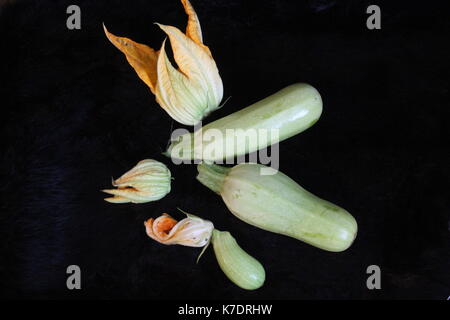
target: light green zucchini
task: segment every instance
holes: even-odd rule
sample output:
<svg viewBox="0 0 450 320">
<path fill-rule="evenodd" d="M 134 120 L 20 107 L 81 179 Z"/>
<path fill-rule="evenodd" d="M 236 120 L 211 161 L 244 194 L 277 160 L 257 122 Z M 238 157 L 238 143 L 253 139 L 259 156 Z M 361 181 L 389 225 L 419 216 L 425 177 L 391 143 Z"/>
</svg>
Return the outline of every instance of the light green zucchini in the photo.
<svg viewBox="0 0 450 320">
<path fill-rule="evenodd" d="M 314 195 L 303 188 L 289 177 L 279 171 L 271 175 L 261 175 L 261 169 L 270 170 L 270 168 L 259 164 L 243 163 L 231 168 L 227 168 L 212 164 L 200 163 L 198 167 L 198 174 L 197 179 L 203 184 L 220 195 L 231 212 L 240 219 L 259 228 L 295 238 L 322 249 L 337 252 L 346 250 L 353 242 L 357 233 L 357 223 L 351 214 L 344 209 L 337 206 Z"/>
<path fill-rule="evenodd" d="M 179 136 L 177 140 L 172 143 L 165 154 L 173 159 L 217 161 L 243 155 L 265 148 L 295 135 L 311 127 L 320 117 L 322 110 L 322 103 L 321 96 L 315 88 L 305 83 L 298 83 L 289 86 L 266 98 L 230 115 L 210 123 L 193 133 L 189 133 Z"/>
<path fill-rule="evenodd" d="M 237 243 L 234 237 L 228 232 L 224 232 L 214 229 L 211 242 L 212 241 L 215 254 L 219 265 L 222 270 L 229 279 L 238 286 L 247 290 L 255 290 L 262 286 L 265 280 L 265 271 L 262 265 L 254 258 L 245 252 Z"/>
</svg>

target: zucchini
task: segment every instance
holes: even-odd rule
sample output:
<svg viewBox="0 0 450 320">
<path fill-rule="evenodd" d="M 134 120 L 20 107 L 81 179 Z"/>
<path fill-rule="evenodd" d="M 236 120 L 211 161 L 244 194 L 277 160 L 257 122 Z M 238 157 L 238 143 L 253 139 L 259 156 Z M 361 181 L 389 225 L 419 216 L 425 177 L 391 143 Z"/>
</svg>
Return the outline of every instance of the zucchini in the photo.
<svg viewBox="0 0 450 320">
<path fill-rule="evenodd" d="M 268 97 L 241 110 L 208 124 L 192 133 L 187 133 L 177 137 L 177 140 L 173 141 L 165 154 L 173 159 L 218 161 L 244 155 L 267 147 L 293 136 L 311 127 L 320 117 L 322 110 L 322 103 L 321 96 L 315 88 L 305 83 L 297 83 L 287 87 Z"/>
<path fill-rule="evenodd" d="M 357 233 L 357 223 L 353 216 L 344 209 L 314 195 L 303 188 L 289 177 L 279 171 L 274 171 L 272 175 L 261 175 L 261 170 L 271 170 L 261 164 L 243 163 L 231 168 L 227 168 L 212 164 L 200 163 L 198 167 L 198 174 L 197 178 L 201 183 L 220 195 L 231 212 L 237 217 L 245 222 L 265 230 L 289 236 L 298 239 L 316 247 L 329 251 L 337 252 L 346 250 L 353 242 Z"/>
<path fill-rule="evenodd" d="M 254 290 L 260 288 L 263 284 L 265 280 L 265 271 L 261 263 L 244 251 L 237 243 L 234 237 L 228 232 L 224 232 L 214 229 L 212 235 L 212 241 L 215 254 L 219 265 L 222 270 L 229 279 L 238 286 L 247 290 Z"/>
</svg>

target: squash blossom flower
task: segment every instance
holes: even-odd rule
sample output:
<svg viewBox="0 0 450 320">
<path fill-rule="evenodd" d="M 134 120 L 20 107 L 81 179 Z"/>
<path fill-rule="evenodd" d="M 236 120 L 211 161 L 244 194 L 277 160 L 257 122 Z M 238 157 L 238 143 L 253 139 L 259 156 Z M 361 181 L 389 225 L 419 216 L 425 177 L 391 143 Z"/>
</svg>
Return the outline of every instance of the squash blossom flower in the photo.
<svg viewBox="0 0 450 320">
<path fill-rule="evenodd" d="M 135 203 L 143 203 L 158 200 L 162 198 L 171 191 L 171 174 L 168 168 L 162 163 L 151 159 L 147 159 L 139 162 L 137 165 L 117 179 L 112 181 L 112 185 L 118 188 L 102 190 L 104 192 L 113 195 L 113 197 L 105 198 L 106 202 L 117 203 L 126 203 L 130 202 Z"/>
<path fill-rule="evenodd" d="M 190 214 L 179 222 L 166 213 L 163 213 L 161 216 L 155 219 L 151 218 L 144 222 L 147 235 L 151 238 L 163 244 L 169 245 L 176 244 L 193 247 L 203 247 L 209 244 L 214 227 L 213 223 Z"/>
<path fill-rule="evenodd" d="M 223 96 L 223 85 L 215 62 L 208 47 L 203 44 L 202 33 L 199 21 L 195 11 L 188 0 L 181 0 L 188 18 L 187 28 L 185 34 L 175 27 L 156 23 L 169 37 L 174 57 L 179 69 L 173 66 L 166 55 L 165 46 L 165 39 L 159 51 L 157 51 L 143 44 L 138 43 L 126 38 L 113 35 L 104 27 L 105 32 L 107 37 L 118 49 L 124 53 L 129 63 L 134 69 L 141 80 L 145 82 L 155 96 L 158 103 L 174 120 L 186 125 L 195 125 L 211 112 L 218 109 Z"/>
</svg>

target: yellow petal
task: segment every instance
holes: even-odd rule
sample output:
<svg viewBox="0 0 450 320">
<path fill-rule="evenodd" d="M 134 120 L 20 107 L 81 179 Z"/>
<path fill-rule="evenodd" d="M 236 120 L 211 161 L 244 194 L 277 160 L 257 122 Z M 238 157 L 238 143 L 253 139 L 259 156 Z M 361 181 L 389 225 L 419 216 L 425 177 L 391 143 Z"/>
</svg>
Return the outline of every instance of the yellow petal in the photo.
<svg viewBox="0 0 450 320">
<path fill-rule="evenodd" d="M 111 203 L 129 203 L 127 202 L 136 203 L 143 203 L 151 201 L 157 200 L 153 192 L 149 192 L 137 190 L 133 188 L 127 188 L 125 189 L 105 189 L 101 191 L 116 196 L 111 198 L 105 198 L 104 200 Z"/>
<path fill-rule="evenodd" d="M 158 80 L 155 94 L 158 102 L 169 114 L 175 120 L 186 125 L 194 125 L 202 119 L 204 112 L 202 106 L 206 104 L 206 100 L 205 91 L 199 86 L 195 87 L 195 83 L 189 80 L 185 75 L 174 68 L 167 56 L 165 50 L 165 39 L 158 58 L 157 68 L 158 76 Z"/>
<path fill-rule="evenodd" d="M 180 70 L 187 78 L 203 88 L 208 96 L 208 109 L 216 109 L 220 103 L 223 95 L 223 85 L 215 62 L 205 49 L 185 35 L 177 28 L 160 24 L 157 24 L 169 37 L 174 55 L 175 60 Z"/>
<path fill-rule="evenodd" d="M 115 195 L 114 197 L 105 198 L 104 200 L 111 203 L 127 203 L 131 201 L 127 198 L 120 196 Z"/>
<path fill-rule="evenodd" d="M 212 56 L 210 51 L 208 47 L 205 45 L 203 43 L 202 33 L 200 23 L 196 13 L 193 7 L 189 1 L 187 0 L 181 0 L 182 3 L 184 7 L 185 11 L 188 16 L 188 21 L 186 29 L 186 35 L 198 44 L 204 48 L 207 53 L 211 56 Z"/>
<path fill-rule="evenodd" d="M 103 26 L 105 33 L 111 43 L 124 53 L 129 63 L 135 70 L 141 80 L 145 82 L 153 93 L 157 81 L 156 66 L 158 56 L 158 52 L 147 46 L 133 41 L 127 38 L 116 36 L 108 31 L 104 24 Z"/>
<path fill-rule="evenodd" d="M 196 43 L 201 44 L 203 43 L 202 34 L 200 23 L 196 13 L 189 0 L 181 0 L 182 3 L 186 13 L 188 16 L 188 21 L 186 29 L 186 35 L 196 42 Z"/>
</svg>

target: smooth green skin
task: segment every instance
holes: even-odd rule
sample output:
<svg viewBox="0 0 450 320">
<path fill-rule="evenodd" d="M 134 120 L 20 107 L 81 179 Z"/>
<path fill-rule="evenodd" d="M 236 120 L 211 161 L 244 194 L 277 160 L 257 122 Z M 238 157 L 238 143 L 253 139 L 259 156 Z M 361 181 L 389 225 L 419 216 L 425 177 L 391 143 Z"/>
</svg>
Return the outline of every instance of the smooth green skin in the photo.
<svg viewBox="0 0 450 320">
<path fill-rule="evenodd" d="M 215 229 L 213 232 L 212 241 L 215 254 L 220 267 L 227 277 L 238 286 L 247 290 L 254 290 L 260 288 L 263 284 L 265 280 L 265 271 L 262 265 L 254 258 L 245 252 L 237 243 L 234 237 L 228 232 L 219 231 Z"/>
<path fill-rule="evenodd" d="M 337 206 L 314 195 L 303 188 L 289 177 L 279 171 L 273 175 L 261 175 L 260 170 L 267 167 L 258 164 L 244 163 L 229 169 L 215 165 L 202 164 L 198 166 L 199 174 L 197 178 L 200 182 L 221 195 L 229 210 L 238 218 L 250 224 L 265 230 L 289 236 L 298 239 L 316 247 L 329 251 L 338 252 L 346 250 L 353 242 L 357 233 L 357 223 L 351 214 L 344 209 Z"/>
<path fill-rule="evenodd" d="M 196 132 L 183 135 L 170 145 L 165 154 L 173 158 L 187 160 L 200 160 L 217 161 L 247 154 L 264 148 L 293 136 L 311 127 L 319 118 L 322 112 L 322 100 L 318 91 L 307 83 L 297 83 L 287 87 L 268 97 L 232 114 L 208 124 Z M 259 139 L 249 138 L 250 142 L 246 144 L 239 139 L 245 139 L 245 132 L 264 128 L 270 134 L 268 139 Z M 278 129 L 279 134 L 278 138 L 270 135 L 271 129 Z M 212 150 L 222 150 L 224 145 L 225 152 L 213 154 Z M 214 138 L 206 142 L 208 134 L 214 134 Z M 233 134 L 226 129 L 234 129 Z"/>
</svg>

